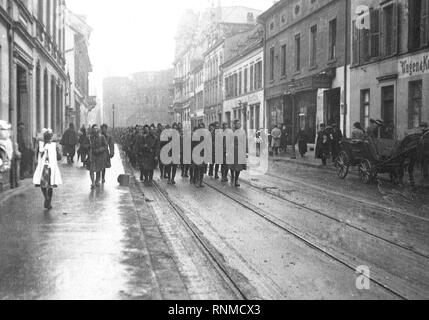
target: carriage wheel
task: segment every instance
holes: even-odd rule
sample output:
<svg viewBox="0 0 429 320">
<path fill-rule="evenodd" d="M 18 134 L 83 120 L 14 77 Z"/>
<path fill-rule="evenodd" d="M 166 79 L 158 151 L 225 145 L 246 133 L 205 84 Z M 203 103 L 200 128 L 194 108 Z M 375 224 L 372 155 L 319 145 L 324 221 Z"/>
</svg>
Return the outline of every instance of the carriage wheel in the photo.
<svg viewBox="0 0 429 320">
<path fill-rule="evenodd" d="M 373 173 L 372 166 L 369 160 L 365 159 L 360 163 L 359 168 L 359 175 L 362 182 L 366 184 L 370 184 L 372 180 L 373 176 Z"/>
<path fill-rule="evenodd" d="M 337 158 L 336 163 L 337 172 L 338 176 L 342 179 L 345 179 L 347 176 L 349 172 L 349 165 L 348 158 L 347 154 L 343 151 L 344 152 L 341 152 Z"/>
</svg>

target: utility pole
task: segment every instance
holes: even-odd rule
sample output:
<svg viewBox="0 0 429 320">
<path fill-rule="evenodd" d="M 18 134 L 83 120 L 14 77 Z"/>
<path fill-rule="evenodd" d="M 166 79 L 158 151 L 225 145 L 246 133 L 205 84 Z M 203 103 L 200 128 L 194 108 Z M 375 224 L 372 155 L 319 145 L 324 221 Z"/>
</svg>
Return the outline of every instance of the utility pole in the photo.
<svg viewBox="0 0 429 320">
<path fill-rule="evenodd" d="M 351 7 L 350 0 L 346 0 L 345 7 L 345 18 L 346 20 L 344 34 L 345 51 L 344 74 L 344 88 L 343 119 L 343 136 L 346 137 L 347 133 L 347 127 L 348 107 L 349 109 L 348 102 L 348 66 L 351 61 L 351 57 L 349 58 L 350 53 L 349 48 L 349 31 L 350 27 L 349 23 L 349 19 Z"/>
</svg>

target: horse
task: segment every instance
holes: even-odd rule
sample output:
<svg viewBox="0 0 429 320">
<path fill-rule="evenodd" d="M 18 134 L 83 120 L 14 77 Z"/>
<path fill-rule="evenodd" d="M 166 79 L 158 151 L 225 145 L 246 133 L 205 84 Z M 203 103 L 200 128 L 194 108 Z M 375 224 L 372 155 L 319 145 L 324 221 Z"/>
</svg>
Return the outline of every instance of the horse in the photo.
<svg viewBox="0 0 429 320">
<path fill-rule="evenodd" d="M 410 186 L 415 186 L 415 181 L 414 170 L 416 165 L 419 163 L 424 171 L 426 166 L 429 159 L 429 131 L 427 131 L 423 133 L 416 133 L 406 136 L 400 144 L 398 151 L 400 165 L 398 175 L 400 185 L 403 184 L 403 180 L 405 173 L 406 167 L 408 170 Z"/>
</svg>

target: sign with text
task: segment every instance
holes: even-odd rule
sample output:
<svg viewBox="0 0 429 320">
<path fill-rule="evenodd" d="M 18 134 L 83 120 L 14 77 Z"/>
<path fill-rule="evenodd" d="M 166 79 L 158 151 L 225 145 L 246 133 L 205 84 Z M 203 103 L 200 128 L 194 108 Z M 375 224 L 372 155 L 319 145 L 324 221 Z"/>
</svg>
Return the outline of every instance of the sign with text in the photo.
<svg viewBox="0 0 429 320">
<path fill-rule="evenodd" d="M 421 54 L 407 57 L 399 59 L 399 71 L 398 69 L 399 78 L 405 78 L 418 75 L 429 74 L 429 53 L 427 52 Z"/>
</svg>

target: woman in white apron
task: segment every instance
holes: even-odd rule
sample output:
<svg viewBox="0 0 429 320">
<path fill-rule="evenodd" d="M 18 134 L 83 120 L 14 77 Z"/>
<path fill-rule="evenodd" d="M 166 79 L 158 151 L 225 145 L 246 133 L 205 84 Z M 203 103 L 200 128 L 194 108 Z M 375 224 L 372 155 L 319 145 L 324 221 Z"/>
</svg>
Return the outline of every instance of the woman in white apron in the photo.
<svg viewBox="0 0 429 320">
<path fill-rule="evenodd" d="M 38 152 L 38 164 L 33 178 L 33 182 L 36 187 L 40 187 L 45 199 L 44 207 L 47 209 L 52 209 L 52 205 L 53 189 L 62 184 L 61 174 L 58 165 L 57 161 L 61 158 L 61 154 L 56 143 L 52 142 L 53 134 L 52 129 L 43 129 L 42 132 L 44 141 L 39 141 Z"/>
</svg>

